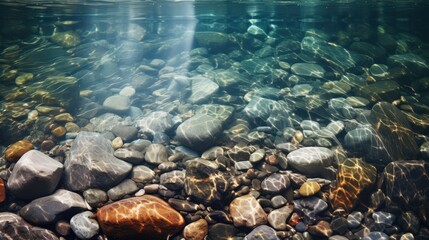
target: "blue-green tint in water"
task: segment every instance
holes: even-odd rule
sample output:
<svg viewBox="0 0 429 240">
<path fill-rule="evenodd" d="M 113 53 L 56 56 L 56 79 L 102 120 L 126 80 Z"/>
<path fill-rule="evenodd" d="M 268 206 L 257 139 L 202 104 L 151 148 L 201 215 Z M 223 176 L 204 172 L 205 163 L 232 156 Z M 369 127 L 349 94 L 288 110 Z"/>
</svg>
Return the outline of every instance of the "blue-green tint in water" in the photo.
<svg viewBox="0 0 429 240">
<path fill-rule="evenodd" d="M 213 231 L 210 239 L 262 235 L 267 239 L 277 239 L 274 228 L 279 236 L 300 238 L 304 232 L 316 237 L 328 237 L 335 234 L 356 238 L 400 237 L 406 233 L 421 239 L 428 236 L 429 212 L 426 205 L 429 201 L 429 3 L 425 1 L 332 1 L 326 0 L 275 1 L 0 1 L 0 150 L 5 153 L 1 160 L 0 177 L 10 178 L 9 163 L 19 159 L 10 144 L 26 138 L 39 150 L 65 162 L 65 176 L 57 187 L 79 192 L 97 188 L 108 191 L 109 198 L 115 201 L 136 192 L 139 188 L 172 200 L 170 204 L 187 213 L 187 221 L 197 218 L 191 214 L 201 207 L 193 203 L 181 203 L 185 199 L 215 208 L 202 213 Z M 267 221 L 262 208 L 224 208 L 233 200 L 254 203 L 252 197 L 237 198 L 251 191 L 267 212 L 274 211 L 285 219 Z M 13 195 L 31 197 L 31 192 L 26 194 L 13 173 L 8 187 Z M 284 207 L 283 196 L 294 205 L 296 218 L 284 217 L 291 205 Z M 366 220 L 348 219 L 347 212 L 364 211 Z M 23 217 L 36 225 L 54 224 L 54 221 L 40 223 L 29 216 L 31 205 Z M 242 219 L 235 212 L 239 212 L 252 213 Z M 84 163 L 77 163 L 82 155 L 90 159 Z M 270 227 L 252 230 L 257 226 L 266 224 Z M 252 217 L 261 214 L 259 223 Z M 229 224 L 215 226 L 215 221 Z M 328 230 L 323 218 L 334 232 Z M 160 188 L 149 183 L 162 184 Z"/>
</svg>

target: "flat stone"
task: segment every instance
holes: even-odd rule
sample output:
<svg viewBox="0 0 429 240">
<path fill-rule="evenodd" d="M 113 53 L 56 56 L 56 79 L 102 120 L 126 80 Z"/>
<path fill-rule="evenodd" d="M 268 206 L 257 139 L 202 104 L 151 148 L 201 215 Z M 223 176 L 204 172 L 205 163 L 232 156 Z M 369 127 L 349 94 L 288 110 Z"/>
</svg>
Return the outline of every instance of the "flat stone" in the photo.
<svg viewBox="0 0 429 240">
<path fill-rule="evenodd" d="M 53 223 L 68 214 L 79 209 L 81 210 L 88 209 L 84 200 L 79 194 L 63 189 L 59 189 L 51 195 L 33 200 L 33 201 L 26 205 L 19 211 L 19 215 L 29 222 L 38 225 L 45 225 Z"/>
<path fill-rule="evenodd" d="M 296 63 L 291 66 L 291 72 L 295 74 L 301 76 L 319 78 L 323 78 L 325 73 L 325 71 L 323 67 L 317 64 L 309 63 Z"/>
<path fill-rule="evenodd" d="M 366 237 L 360 238 L 363 240 L 389 240 L 389 236 L 386 234 L 382 232 L 379 232 L 375 231 L 377 232 L 372 232 L 365 236 Z"/>
<path fill-rule="evenodd" d="M 122 88 L 120 92 L 119 91 L 119 95 L 120 95 L 128 97 L 132 97 L 135 93 L 136 92 L 135 88 L 130 86 L 125 86 L 127 87 Z"/>
<path fill-rule="evenodd" d="M 195 114 L 196 115 L 202 114 L 214 117 L 219 120 L 221 121 L 222 125 L 223 125 L 228 122 L 231 118 L 234 112 L 234 107 L 226 105 L 214 104 L 203 104 L 196 109 Z"/>
<path fill-rule="evenodd" d="M 400 96 L 400 87 L 398 83 L 394 81 L 387 80 L 385 81 L 380 81 L 364 86 L 358 88 L 357 95 L 368 100 L 372 102 L 376 102 L 383 101 L 391 102 L 399 98 Z"/>
<path fill-rule="evenodd" d="M 204 150 L 213 145 L 215 141 L 222 132 L 222 122 L 214 117 L 202 114 L 196 115 L 188 119 L 178 126 L 176 133 L 176 139 L 182 144 L 193 149 L 198 150 Z"/>
<path fill-rule="evenodd" d="M 236 198 L 231 202 L 229 206 L 231 217 L 233 218 L 234 226 L 239 227 L 255 228 L 256 226 L 263 225 L 267 223 L 267 215 L 259 204 L 257 200 L 251 195 L 244 195 Z"/>
<path fill-rule="evenodd" d="M 268 214 L 268 221 L 271 226 L 275 229 L 280 231 L 289 229 L 288 228 L 287 224 L 287 220 L 293 211 L 293 205 L 286 205 L 286 206 L 276 209 L 272 211 Z"/>
<path fill-rule="evenodd" d="M 272 228 L 266 225 L 261 225 L 252 230 L 251 232 L 244 237 L 244 240 L 260 239 L 269 240 L 280 240 L 280 238 L 276 235 L 276 231 Z"/>
<path fill-rule="evenodd" d="M 84 132 L 80 132 L 72 144 L 69 157 L 65 160 L 65 178 L 66 184 L 71 190 L 78 191 L 83 191 L 89 188 L 100 188 L 105 189 L 113 186 L 117 184 L 128 175 L 132 167 L 130 164 L 118 159 L 113 156 L 113 149 L 111 143 L 101 135 L 97 133 Z"/>
<path fill-rule="evenodd" d="M 10 162 L 14 162 L 16 161 L 27 152 L 34 148 L 32 143 L 27 140 L 21 140 L 11 145 L 6 149 L 4 153 L 5 155 L 5 159 Z"/>
<path fill-rule="evenodd" d="M 169 161 L 168 160 L 168 150 L 164 145 L 155 143 L 150 145 L 146 148 L 145 159 L 145 161 L 151 164 L 158 165 L 163 162 Z"/>
<path fill-rule="evenodd" d="M 250 155 L 249 160 L 251 163 L 255 163 L 260 161 L 264 159 L 265 155 L 265 150 L 261 149 L 259 149 L 257 150 Z"/>
<path fill-rule="evenodd" d="M 321 147 L 304 147 L 297 150 L 291 152 L 287 155 L 288 163 L 290 166 L 304 174 L 312 176 L 320 176 L 321 173 L 323 173 L 323 169 L 332 165 L 334 154 L 330 149 Z"/>
<path fill-rule="evenodd" d="M 130 178 L 134 181 L 136 182 L 143 183 L 150 183 L 155 177 L 155 172 L 151 169 L 149 167 L 142 165 L 138 165 L 140 166 L 135 166 L 132 170 Z"/>
<path fill-rule="evenodd" d="M 129 110 L 131 102 L 130 101 L 129 97 L 120 95 L 114 95 L 105 99 L 103 103 L 103 108 L 107 111 L 115 113 L 123 113 Z"/>
<path fill-rule="evenodd" d="M 135 192 L 139 189 L 134 181 L 130 179 L 127 179 L 125 180 L 116 186 L 112 188 L 107 191 L 107 194 L 110 199 L 114 201 L 118 200 L 122 198 L 126 195 L 129 195 Z"/>
<path fill-rule="evenodd" d="M 62 176 L 64 167 L 63 164 L 36 150 L 30 150 L 21 157 L 15 165 L 7 183 L 8 188 L 14 196 L 24 199 L 34 199 L 52 194 L 55 190 Z"/>
<path fill-rule="evenodd" d="M 203 219 L 200 219 L 187 225 L 184 229 L 183 234 L 186 240 L 204 240 L 208 233 L 208 225 L 207 221 Z"/>
<path fill-rule="evenodd" d="M 264 192 L 272 194 L 273 193 L 280 193 L 287 189 L 290 185 L 290 183 L 289 179 L 287 175 L 275 173 L 268 177 L 263 180 L 261 184 L 261 187 Z"/>
<path fill-rule="evenodd" d="M 407 53 L 403 54 L 399 54 L 390 56 L 387 60 L 387 64 L 390 66 L 396 67 L 400 67 L 405 70 L 409 73 L 416 76 L 421 76 L 426 73 L 427 73 L 428 69 L 428 66 L 425 60 L 421 57 L 415 54 L 411 53 Z"/>
<path fill-rule="evenodd" d="M 375 183 L 377 175 L 377 171 L 375 167 L 357 158 L 350 158 L 339 164 L 336 180 L 337 182 L 336 188 L 331 189 L 329 197 L 331 205 L 334 209 L 341 208 L 347 211 L 349 211 L 356 206 L 359 201 L 360 195 L 364 192 L 371 188 Z"/>
<path fill-rule="evenodd" d="M 194 36 L 197 44 L 198 44 L 198 46 L 207 48 L 214 51 L 220 51 L 226 49 L 231 43 L 227 34 L 219 32 L 212 32 L 209 31 L 205 32 L 195 32 Z"/>
<path fill-rule="evenodd" d="M 185 200 L 178 199 L 174 198 L 169 198 L 168 201 L 169 205 L 178 211 L 193 212 L 195 212 L 200 209 L 200 206 L 198 204 Z"/>
<path fill-rule="evenodd" d="M 159 198 L 151 195 L 144 195 L 140 197 L 134 197 L 115 202 L 98 209 L 97 214 L 97 218 L 101 228 L 103 231 L 109 238 L 121 240 L 146 238 L 156 240 L 164 240 L 170 235 L 172 235 L 182 230 L 185 224 L 185 222 L 181 214 L 169 206 L 166 202 Z"/>
<path fill-rule="evenodd" d="M 78 237 L 81 239 L 89 239 L 96 235 L 97 234 L 99 230 L 99 226 L 97 220 L 91 217 L 95 214 L 89 211 L 85 211 L 85 212 L 80 213 L 73 216 L 70 220 L 70 226 L 73 231 L 76 235 Z"/>
</svg>

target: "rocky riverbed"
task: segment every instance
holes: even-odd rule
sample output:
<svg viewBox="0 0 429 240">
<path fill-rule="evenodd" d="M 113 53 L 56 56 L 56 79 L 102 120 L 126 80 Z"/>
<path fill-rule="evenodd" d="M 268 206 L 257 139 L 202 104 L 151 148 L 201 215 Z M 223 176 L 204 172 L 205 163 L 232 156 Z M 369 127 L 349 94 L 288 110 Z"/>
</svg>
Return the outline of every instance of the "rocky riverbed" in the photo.
<svg viewBox="0 0 429 240">
<path fill-rule="evenodd" d="M 180 23 L 155 30 L 149 24 L 139 23 L 122 24 L 101 22 L 87 28 L 73 22 L 61 22 L 51 34 L 43 36 L 44 25 L 24 26 L 24 39 L 8 39 L 1 44 L 0 109 L 1 150 L 0 209 L 0 239 L 185 239 L 189 240 L 270 239 L 366 239 L 426 239 L 429 234 L 429 106 L 429 67 L 429 45 L 415 35 L 396 31 L 388 25 L 380 25 L 376 30 L 366 23 L 354 23 L 334 30 L 251 24 L 238 28 L 225 24 L 200 24 L 192 31 Z M 12 30 L 4 27 L 2 34 Z"/>
</svg>

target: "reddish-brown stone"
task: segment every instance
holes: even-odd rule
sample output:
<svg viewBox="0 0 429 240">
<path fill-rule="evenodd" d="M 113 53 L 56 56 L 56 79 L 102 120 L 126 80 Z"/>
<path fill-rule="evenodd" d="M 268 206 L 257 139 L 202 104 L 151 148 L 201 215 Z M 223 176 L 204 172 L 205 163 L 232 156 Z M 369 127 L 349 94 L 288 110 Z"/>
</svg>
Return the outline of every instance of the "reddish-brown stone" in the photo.
<svg viewBox="0 0 429 240">
<path fill-rule="evenodd" d="M 23 155 L 34 148 L 32 143 L 27 140 L 21 140 L 11 145 L 6 149 L 5 154 L 5 159 L 10 162 L 15 162 Z"/>
<path fill-rule="evenodd" d="M 0 178 L 0 203 L 4 202 L 6 198 L 6 192 L 5 185 L 3 179 Z"/>
<path fill-rule="evenodd" d="M 157 197 L 149 195 L 144 195 L 140 197 L 135 197 L 126 199 L 104 206 L 97 211 L 97 218 L 101 228 L 106 235 L 111 239 L 118 240 L 141 239 L 164 240 L 178 232 L 182 230 L 185 224 L 184 219 L 181 214 L 169 206 L 169 204 Z"/>
</svg>

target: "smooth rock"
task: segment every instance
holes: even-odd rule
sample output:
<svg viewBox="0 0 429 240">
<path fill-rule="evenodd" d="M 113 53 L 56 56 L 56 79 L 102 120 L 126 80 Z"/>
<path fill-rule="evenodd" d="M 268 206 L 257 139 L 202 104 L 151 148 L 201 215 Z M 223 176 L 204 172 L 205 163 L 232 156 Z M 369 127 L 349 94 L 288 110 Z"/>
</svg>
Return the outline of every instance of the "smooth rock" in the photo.
<svg viewBox="0 0 429 240">
<path fill-rule="evenodd" d="M 307 197 L 312 196 L 319 192 L 321 189 L 320 185 L 316 182 L 310 181 L 312 182 L 306 182 L 303 184 L 301 186 L 298 190 L 299 194 L 304 197 Z"/>
<path fill-rule="evenodd" d="M 158 165 L 163 162 L 164 162 L 168 161 L 168 150 L 164 145 L 160 144 L 150 144 L 146 149 L 145 157 L 145 161 L 151 164 Z"/>
<path fill-rule="evenodd" d="M 187 225 L 184 229 L 183 234 L 186 240 L 204 240 L 208 233 L 208 225 L 207 221 L 203 219 L 200 219 Z"/>
<path fill-rule="evenodd" d="M 176 170 L 168 172 L 167 172 L 160 175 L 160 184 L 168 188 L 169 189 L 174 191 L 182 189 L 184 187 L 185 175 L 185 171 L 183 170 Z"/>
<path fill-rule="evenodd" d="M 103 103 L 103 108 L 107 111 L 115 113 L 123 113 L 129 110 L 131 102 L 130 101 L 129 97 L 120 95 L 114 95 L 105 99 Z"/>
<path fill-rule="evenodd" d="M 51 195 L 44 197 L 36 199 L 26 205 L 19 211 L 19 215 L 29 222 L 38 225 L 45 225 L 53 223 L 68 214 L 72 213 L 76 211 L 87 209 L 87 206 L 84 200 L 79 194 L 63 189 L 59 189 Z"/>
<path fill-rule="evenodd" d="M 308 228 L 308 232 L 313 235 L 315 236 L 324 237 L 329 237 L 332 235 L 333 231 L 331 228 L 331 225 L 327 222 L 323 220 L 321 220 L 315 225 L 309 226 Z"/>
<path fill-rule="evenodd" d="M 196 104 L 208 101 L 214 94 L 218 91 L 219 87 L 216 83 L 209 79 L 204 77 L 198 77 L 194 79 L 192 79 L 191 90 L 191 95 L 188 99 L 188 103 Z"/>
<path fill-rule="evenodd" d="M 124 148 L 119 148 L 114 152 L 114 156 L 120 159 L 130 163 L 133 164 L 138 164 L 144 161 L 144 155 L 142 152 L 130 149 Z"/>
<path fill-rule="evenodd" d="M 22 240 L 35 239 L 54 240 L 58 240 L 54 233 L 46 229 L 42 229 L 37 227 L 33 227 L 21 218 L 20 216 L 13 213 L 5 212 L 0 212 L 0 238 L 5 239 Z"/>
<path fill-rule="evenodd" d="M 290 185 L 290 183 L 289 179 L 287 175 L 275 173 L 268 177 L 263 180 L 261 184 L 261 187 L 264 192 L 272 194 L 273 193 L 280 193 L 287 189 Z"/>
<path fill-rule="evenodd" d="M 12 194 L 19 198 L 26 199 L 34 199 L 52 194 L 55 190 L 62 176 L 64 167 L 63 164 L 36 150 L 30 150 L 20 158 L 14 167 L 10 177 L 8 180 L 7 185 Z"/>
<path fill-rule="evenodd" d="M 89 188 L 100 188 L 105 189 L 113 186 L 117 184 L 128 175 L 132 167 L 130 164 L 118 159 L 113 156 L 113 149 L 110 142 L 101 135 L 97 133 L 84 132 L 80 132 L 72 144 L 69 157 L 65 160 L 65 180 L 66 184 L 71 190 L 78 191 L 83 191 Z"/>
<path fill-rule="evenodd" d="M 291 72 L 295 74 L 301 76 L 319 78 L 323 78 L 325 73 L 325 71 L 323 67 L 317 64 L 309 63 L 296 63 L 291 66 Z"/>
<path fill-rule="evenodd" d="M 297 150 L 293 151 L 287 155 L 288 163 L 290 166 L 304 174 L 312 176 L 319 176 L 323 174 L 324 168 L 331 166 L 333 161 L 334 155 L 330 149 L 321 147 L 304 147 Z"/>
<path fill-rule="evenodd" d="M 96 208 L 100 207 L 109 200 L 106 192 L 102 190 L 98 189 L 87 189 L 82 194 L 86 202 L 92 207 Z"/>
<path fill-rule="evenodd" d="M 178 126 L 176 133 L 176 139 L 182 144 L 192 149 L 199 150 L 204 150 L 212 146 L 215 141 L 222 132 L 222 126 L 221 121 L 211 116 L 200 114 L 201 115 L 196 115 L 188 119 Z"/>
<path fill-rule="evenodd" d="M 135 192 L 139 189 L 134 181 L 130 179 L 127 179 L 125 180 L 116 186 L 108 190 L 107 193 L 108 197 L 112 200 L 115 201 L 120 199 L 126 195 L 129 195 Z"/>
<path fill-rule="evenodd" d="M 164 240 L 170 235 L 172 235 L 182 230 L 185 224 L 184 220 L 180 213 L 170 207 L 166 202 L 159 198 L 151 195 L 144 195 L 140 197 L 134 197 L 115 202 L 98 209 L 97 214 L 97 218 L 101 228 L 106 235 L 110 238 L 120 240 L 137 239 L 146 238 L 156 240 Z"/>
<path fill-rule="evenodd" d="M 99 230 L 99 226 L 97 220 L 92 218 L 93 214 L 93 213 L 89 211 L 85 211 L 85 212 L 80 213 L 73 216 L 70 220 L 70 226 L 73 231 L 76 235 L 78 237 L 81 239 L 89 239 L 96 235 L 97 234 Z"/>
<path fill-rule="evenodd" d="M 34 148 L 32 143 L 31 143 L 27 140 L 21 140 L 11 145 L 6 149 L 4 153 L 5 157 L 6 160 L 10 162 L 14 162 L 16 161 L 27 152 Z"/>
<path fill-rule="evenodd" d="M 331 188 L 329 197 L 331 205 L 334 209 L 341 208 L 347 211 L 349 211 L 355 207 L 359 201 L 361 194 L 371 188 L 375 183 L 377 175 L 377 171 L 375 167 L 357 158 L 350 158 L 339 164 L 336 179 L 337 183 L 336 188 Z"/>
<path fill-rule="evenodd" d="M 359 227 L 363 218 L 364 217 L 362 213 L 358 211 L 356 211 L 351 213 L 347 216 L 347 220 L 349 228 L 353 229 Z"/>
<path fill-rule="evenodd" d="M 372 218 L 373 218 L 375 223 L 378 224 L 383 224 L 387 226 L 392 226 L 396 219 L 396 217 L 394 214 L 386 212 L 381 211 L 377 211 L 372 214 Z"/>
<path fill-rule="evenodd" d="M 139 127 L 141 132 L 146 133 L 154 134 L 158 132 L 165 132 L 169 130 L 173 127 L 174 123 L 172 115 L 166 112 L 160 111 L 156 111 L 147 115 L 136 121 L 136 125 Z"/>
<path fill-rule="evenodd" d="M 254 228 L 257 226 L 262 225 L 267 223 L 267 215 L 259 204 L 257 200 L 251 195 L 246 195 L 239 197 L 235 198 L 229 205 L 230 213 L 234 223 L 234 226 L 238 227 L 242 227 L 242 226 L 250 228 Z"/>
<path fill-rule="evenodd" d="M 322 212 L 328 208 L 328 204 L 324 201 L 323 200 L 313 196 L 313 197 L 304 198 L 300 199 L 294 200 L 294 209 L 299 212 L 302 213 L 310 224 L 316 222 L 318 217 L 318 214 Z"/>
<path fill-rule="evenodd" d="M 111 131 L 116 137 L 120 137 L 124 142 L 129 142 L 137 138 L 137 134 L 138 130 L 136 127 L 132 126 L 116 125 L 118 126 L 114 126 Z"/>
<path fill-rule="evenodd" d="M 261 225 L 252 230 L 251 232 L 244 237 L 244 240 L 262 239 L 267 240 L 280 240 L 280 238 L 276 236 L 276 231 L 272 228 L 266 225 Z"/>
<path fill-rule="evenodd" d="M 287 221 L 287 220 L 293 211 L 293 205 L 286 205 L 286 206 L 276 209 L 272 211 L 268 214 L 268 221 L 269 223 L 274 229 L 279 230 L 288 230 Z"/>
<path fill-rule="evenodd" d="M 140 166 L 135 166 L 132 170 L 130 178 L 134 181 L 140 183 L 150 183 L 155 177 L 155 172 L 151 169 L 149 167 L 142 165 L 138 165 Z"/>
</svg>

